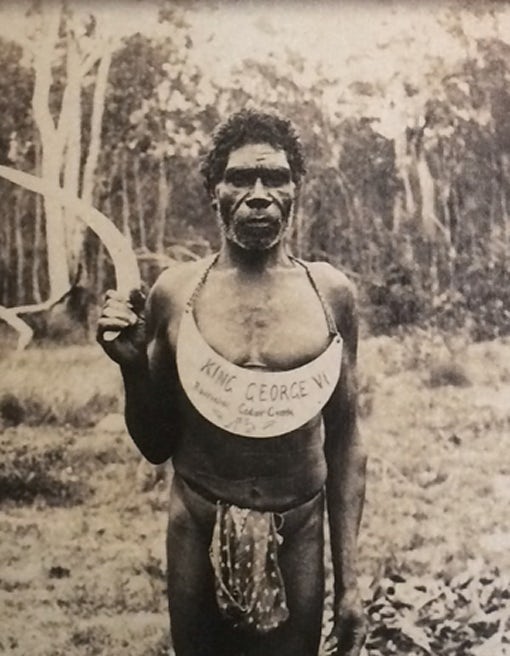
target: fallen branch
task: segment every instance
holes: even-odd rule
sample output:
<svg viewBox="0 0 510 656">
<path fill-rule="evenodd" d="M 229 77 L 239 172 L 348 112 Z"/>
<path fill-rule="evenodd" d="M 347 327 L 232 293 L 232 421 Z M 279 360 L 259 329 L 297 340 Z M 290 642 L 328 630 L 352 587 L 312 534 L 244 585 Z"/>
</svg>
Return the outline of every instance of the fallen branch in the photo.
<svg viewBox="0 0 510 656">
<path fill-rule="evenodd" d="M 0 320 L 2 320 L 13 328 L 18 334 L 17 350 L 22 351 L 27 347 L 31 340 L 33 335 L 33 331 L 28 324 L 19 317 L 17 313 L 17 308 L 7 308 L 3 306 L 0 306 Z"/>
<path fill-rule="evenodd" d="M 25 305 L 8 308 L 10 311 L 14 312 L 18 315 L 23 314 L 31 314 L 46 311 L 50 309 L 65 297 L 69 290 L 68 289 L 65 293 L 57 296 L 54 296 L 45 301 L 40 303 L 34 304 Z"/>
</svg>

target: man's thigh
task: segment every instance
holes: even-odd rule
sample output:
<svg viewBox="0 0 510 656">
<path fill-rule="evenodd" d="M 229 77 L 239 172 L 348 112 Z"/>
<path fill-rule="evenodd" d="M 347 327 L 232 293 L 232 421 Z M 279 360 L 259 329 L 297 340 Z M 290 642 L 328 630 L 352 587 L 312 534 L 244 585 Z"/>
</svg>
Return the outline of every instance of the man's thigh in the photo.
<svg viewBox="0 0 510 656">
<path fill-rule="evenodd" d="M 167 536 L 167 564 L 168 596 L 172 641 L 177 656 L 216 656 L 220 654 L 230 655 L 229 646 L 224 644 L 226 627 L 220 615 L 215 598 L 213 574 L 209 559 L 209 545 L 214 517 L 209 517 L 206 506 L 198 508 L 198 514 L 192 513 L 183 493 L 182 483 L 175 479 L 172 488 Z"/>
<path fill-rule="evenodd" d="M 324 575 L 323 552 L 324 545 L 323 528 L 323 502 L 321 497 L 313 501 L 305 518 L 295 518 L 299 526 L 283 526 L 281 532 L 284 536 L 284 541 L 279 550 L 279 562 L 285 584 L 289 616 L 288 620 L 277 629 L 265 635 L 259 636 L 248 642 L 243 656 L 317 656 L 321 635 L 324 592 Z M 294 520 L 290 519 L 289 524 Z"/>
</svg>

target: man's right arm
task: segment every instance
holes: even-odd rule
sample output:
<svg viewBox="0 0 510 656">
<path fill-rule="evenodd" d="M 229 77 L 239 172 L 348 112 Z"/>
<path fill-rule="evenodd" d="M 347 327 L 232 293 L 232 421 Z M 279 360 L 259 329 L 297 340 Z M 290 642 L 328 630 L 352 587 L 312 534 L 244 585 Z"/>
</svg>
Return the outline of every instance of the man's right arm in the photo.
<svg viewBox="0 0 510 656">
<path fill-rule="evenodd" d="M 177 375 L 166 332 L 169 320 L 170 302 L 162 284 L 158 281 L 151 291 L 144 310 L 136 305 L 133 293 L 128 301 L 116 292 L 109 292 L 98 325 L 98 341 L 110 358 L 119 364 L 125 386 L 125 417 L 128 431 L 143 456 L 153 464 L 162 463 L 171 456 L 180 433 L 179 414 L 176 401 Z M 120 331 L 116 339 L 109 342 L 104 339 L 107 331 Z"/>
</svg>

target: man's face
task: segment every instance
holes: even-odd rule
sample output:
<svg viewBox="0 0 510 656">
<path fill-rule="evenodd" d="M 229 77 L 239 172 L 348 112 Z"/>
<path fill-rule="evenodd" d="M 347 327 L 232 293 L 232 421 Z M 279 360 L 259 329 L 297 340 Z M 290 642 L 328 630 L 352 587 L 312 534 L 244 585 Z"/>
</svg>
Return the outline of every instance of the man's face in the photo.
<svg viewBox="0 0 510 656">
<path fill-rule="evenodd" d="M 277 244 L 281 239 L 290 221 L 296 195 L 296 186 L 292 179 L 290 167 L 284 150 L 275 148 L 266 143 L 245 145 L 232 151 L 229 156 L 222 180 L 215 187 L 213 200 L 215 200 L 218 214 L 226 238 L 246 250 L 267 250 Z"/>
</svg>

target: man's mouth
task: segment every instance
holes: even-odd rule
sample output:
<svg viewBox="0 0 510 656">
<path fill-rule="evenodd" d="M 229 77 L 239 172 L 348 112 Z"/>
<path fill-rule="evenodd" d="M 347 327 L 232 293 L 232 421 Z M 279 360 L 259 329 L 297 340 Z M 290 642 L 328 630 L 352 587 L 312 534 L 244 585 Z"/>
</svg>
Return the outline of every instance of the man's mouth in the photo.
<svg viewBox="0 0 510 656">
<path fill-rule="evenodd" d="M 270 227 L 277 223 L 273 218 L 268 217 L 266 215 L 262 216 L 252 216 L 243 220 L 243 225 L 250 228 L 261 229 Z"/>
</svg>

